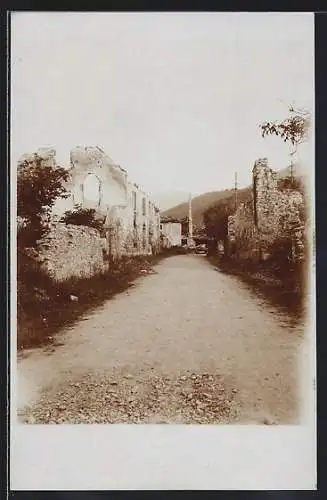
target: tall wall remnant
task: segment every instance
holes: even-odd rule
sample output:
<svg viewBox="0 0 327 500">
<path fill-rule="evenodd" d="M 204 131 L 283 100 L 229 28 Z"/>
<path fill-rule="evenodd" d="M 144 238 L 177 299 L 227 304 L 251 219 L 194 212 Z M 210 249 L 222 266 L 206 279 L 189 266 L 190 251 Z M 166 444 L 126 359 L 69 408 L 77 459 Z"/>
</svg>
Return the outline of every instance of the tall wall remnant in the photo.
<svg viewBox="0 0 327 500">
<path fill-rule="evenodd" d="M 236 253 L 240 258 L 264 259 L 269 257 L 272 247 L 279 242 L 291 245 L 291 252 L 293 260 L 302 260 L 304 256 L 304 195 L 298 190 L 290 188 L 279 189 L 277 181 L 277 174 L 269 167 L 266 157 L 256 161 L 253 170 L 252 199 L 246 203 L 240 204 L 234 215 L 229 217 L 229 242 L 235 241 Z"/>
<path fill-rule="evenodd" d="M 127 206 L 127 173 L 98 147 L 75 147 L 70 154 L 70 163 L 71 189 L 75 204 L 81 204 L 85 208 L 94 208 L 105 216 L 109 207 L 116 206 Z"/>
<path fill-rule="evenodd" d="M 267 157 L 256 161 L 252 172 L 253 176 L 253 198 L 254 220 L 255 226 L 262 232 L 271 232 L 271 228 L 276 219 L 275 206 L 278 202 L 277 179 L 276 173 L 273 172 L 269 167 Z"/>
<path fill-rule="evenodd" d="M 74 202 L 84 208 L 94 208 L 99 216 L 103 217 L 106 236 L 108 242 L 109 252 L 113 259 L 118 259 L 124 255 L 147 255 L 157 251 L 160 238 L 160 221 L 159 210 L 145 192 L 129 180 L 126 172 L 98 147 L 77 147 L 71 151 L 70 160 L 71 190 Z"/>
</svg>

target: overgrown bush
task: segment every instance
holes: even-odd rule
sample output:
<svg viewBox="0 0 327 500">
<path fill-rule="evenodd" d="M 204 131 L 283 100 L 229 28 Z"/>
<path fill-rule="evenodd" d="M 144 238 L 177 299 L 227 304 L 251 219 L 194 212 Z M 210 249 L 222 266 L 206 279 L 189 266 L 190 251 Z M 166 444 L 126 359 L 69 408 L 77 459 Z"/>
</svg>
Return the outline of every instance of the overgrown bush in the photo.
<svg viewBox="0 0 327 500">
<path fill-rule="evenodd" d="M 87 226 L 99 230 L 101 230 L 103 226 L 103 221 L 96 217 L 96 209 L 85 209 L 78 207 L 71 211 L 66 211 L 61 220 L 61 222 L 68 224 Z"/>
<path fill-rule="evenodd" d="M 233 208 L 229 202 L 224 201 L 216 204 L 211 207 L 205 212 L 203 216 L 207 235 L 216 239 L 217 240 L 221 239 L 222 240 L 226 239 L 228 231 L 228 218 L 233 212 Z"/>
<path fill-rule="evenodd" d="M 287 189 L 291 189 L 303 192 L 304 188 L 304 187 L 300 179 L 289 176 L 286 176 L 285 178 L 279 179 L 277 185 L 278 185 L 278 189 L 282 191 Z"/>
<path fill-rule="evenodd" d="M 271 256 L 269 260 L 282 268 L 289 268 L 292 262 L 292 239 L 286 236 L 284 237 L 280 237 L 271 244 L 269 249 Z"/>
<path fill-rule="evenodd" d="M 230 196 L 221 200 L 220 200 L 212 205 L 204 212 L 203 216 L 205 231 L 206 235 L 216 241 L 225 241 L 228 233 L 228 217 L 235 213 L 235 196 Z M 240 191 L 238 195 L 238 205 L 241 203 L 245 203 L 251 200 L 251 190 L 246 189 Z"/>
</svg>

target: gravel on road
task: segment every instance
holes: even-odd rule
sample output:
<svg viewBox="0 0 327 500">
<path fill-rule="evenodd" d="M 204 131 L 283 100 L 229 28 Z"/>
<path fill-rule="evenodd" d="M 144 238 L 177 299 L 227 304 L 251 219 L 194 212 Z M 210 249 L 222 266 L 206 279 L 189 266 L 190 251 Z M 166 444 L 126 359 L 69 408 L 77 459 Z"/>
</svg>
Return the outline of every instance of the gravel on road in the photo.
<svg viewBox="0 0 327 500">
<path fill-rule="evenodd" d="M 20 422 L 39 423 L 256 423 L 276 424 L 297 423 L 299 416 L 299 383 L 298 370 L 299 350 L 303 337 L 303 329 L 291 325 L 283 315 L 256 296 L 236 278 L 216 271 L 202 255 L 182 255 L 166 258 L 155 267 L 156 272 L 138 279 L 130 289 L 118 295 L 57 336 L 59 346 L 26 350 L 18 361 L 18 418 Z"/>
<path fill-rule="evenodd" d="M 25 408 L 20 414 L 21 420 L 26 423 L 45 424 L 114 423 L 186 424 L 191 423 L 228 423 L 237 416 L 237 404 L 234 399 L 234 392 L 227 388 L 219 376 L 188 374 L 174 378 L 153 376 L 146 378 L 136 379 L 131 375 L 113 378 L 107 375 L 87 374 L 77 381 L 66 381 L 63 387 L 46 393 L 35 406 Z"/>
</svg>

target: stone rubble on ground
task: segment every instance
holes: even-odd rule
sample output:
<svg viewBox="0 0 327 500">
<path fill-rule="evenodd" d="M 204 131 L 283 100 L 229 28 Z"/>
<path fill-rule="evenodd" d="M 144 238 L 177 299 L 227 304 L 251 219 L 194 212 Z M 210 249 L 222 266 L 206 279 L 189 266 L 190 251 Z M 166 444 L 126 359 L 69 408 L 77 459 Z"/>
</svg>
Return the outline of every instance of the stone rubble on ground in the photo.
<svg viewBox="0 0 327 500">
<path fill-rule="evenodd" d="M 79 382 L 73 381 L 68 381 L 56 392 L 46 391 L 36 406 L 26 407 L 19 415 L 20 421 L 27 423 L 45 424 L 112 423 L 176 423 L 191 424 L 208 423 L 215 424 L 232 422 L 238 416 L 238 402 L 234 400 L 234 390 L 226 387 L 219 376 L 192 373 L 173 378 L 169 378 L 164 376 L 134 377 L 130 374 L 114 379 L 107 375 L 86 374 Z M 109 388 L 114 385 L 115 391 Z"/>
</svg>

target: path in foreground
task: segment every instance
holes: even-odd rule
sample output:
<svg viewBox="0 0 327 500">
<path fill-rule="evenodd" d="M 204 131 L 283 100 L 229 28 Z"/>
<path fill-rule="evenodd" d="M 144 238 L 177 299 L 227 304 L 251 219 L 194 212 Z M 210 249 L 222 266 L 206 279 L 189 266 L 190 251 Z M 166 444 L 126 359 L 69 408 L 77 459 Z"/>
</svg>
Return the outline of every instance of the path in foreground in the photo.
<svg viewBox="0 0 327 500">
<path fill-rule="evenodd" d="M 297 354 L 302 335 L 298 328 L 292 328 L 278 312 L 267 305 L 234 277 L 217 272 L 201 255 L 172 256 L 155 267 L 155 274 L 139 279 L 132 288 L 110 300 L 60 335 L 61 346 L 26 351 L 18 363 L 18 412 L 20 421 L 32 423 L 139 423 L 295 423 L 297 414 Z"/>
</svg>

